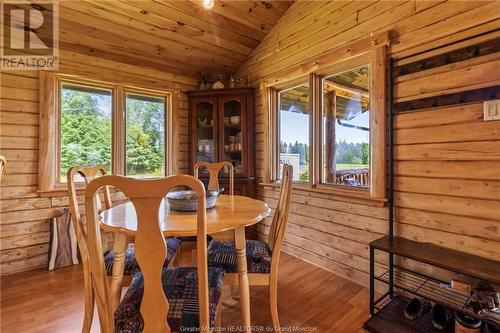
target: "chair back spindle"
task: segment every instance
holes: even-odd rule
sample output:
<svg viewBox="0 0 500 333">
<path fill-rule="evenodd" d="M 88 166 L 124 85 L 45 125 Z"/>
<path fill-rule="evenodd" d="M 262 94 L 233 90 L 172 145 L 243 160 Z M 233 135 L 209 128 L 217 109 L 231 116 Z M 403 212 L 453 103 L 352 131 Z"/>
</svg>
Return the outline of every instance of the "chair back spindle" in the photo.
<svg viewBox="0 0 500 333">
<path fill-rule="evenodd" d="M 160 211 L 163 198 L 172 188 L 179 186 L 186 186 L 190 188 L 196 193 L 198 201 L 197 212 L 197 258 L 199 309 L 199 322 L 202 333 L 209 329 L 209 306 L 206 225 L 206 205 L 205 190 L 203 184 L 193 176 L 185 175 L 176 175 L 160 179 L 134 179 L 121 176 L 104 176 L 91 181 L 88 185 L 85 196 L 88 224 L 88 232 L 93 279 L 102 332 L 114 332 L 114 320 L 110 305 L 109 287 L 102 255 L 98 210 L 97 204 L 98 198 L 96 194 L 99 189 L 106 186 L 112 186 L 124 193 L 130 200 L 136 212 L 137 220 L 137 230 L 135 236 L 135 251 L 144 279 L 144 292 L 140 309 L 144 322 L 144 333 L 170 332 L 167 320 L 169 305 L 162 288 L 162 276 L 163 264 L 167 254 L 167 247 L 161 227 L 161 217 L 164 211 Z"/>
<path fill-rule="evenodd" d="M 219 180 L 219 173 L 223 168 L 227 167 L 229 172 L 229 194 L 232 195 L 234 194 L 234 168 L 232 163 L 227 161 L 215 163 L 205 162 L 197 162 L 194 167 L 194 174 L 195 178 L 199 178 L 199 169 L 204 168 L 208 169 L 209 177 L 209 181 L 207 189 L 212 190 L 219 191 L 220 187 Z"/>
<path fill-rule="evenodd" d="M 277 207 L 274 215 L 269 234 L 268 242 L 273 254 L 273 264 L 275 259 L 279 258 L 288 220 L 291 201 L 292 188 L 293 170 L 292 165 L 285 164 L 283 167 L 283 171 L 281 181 L 281 188 Z"/>
</svg>

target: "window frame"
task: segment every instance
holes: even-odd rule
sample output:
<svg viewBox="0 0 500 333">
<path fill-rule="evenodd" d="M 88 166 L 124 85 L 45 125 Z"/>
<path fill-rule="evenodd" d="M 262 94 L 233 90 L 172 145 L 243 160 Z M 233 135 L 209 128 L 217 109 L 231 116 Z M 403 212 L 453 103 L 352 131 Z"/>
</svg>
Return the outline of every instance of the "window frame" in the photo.
<svg viewBox="0 0 500 333">
<path fill-rule="evenodd" d="M 172 120 L 170 117 L 171 94 L 167 95 L 159 91 L 148 89 L 141 89 L 136 87 L 124 86 L 123 91 L 121 95 L 122 99 L 123 111 L 122 119 L 123 123 L 123 144 L 120 146 L 123 146 L 123 170 L 119 170 L 123 175 L 127 175 L 126 168 L 127 159 L 126 158 L 126 137 L 127 133 L 126 128 L 126 104 L 127 94 L 131 94 L 155 97 L 160 98 L 164 100 L 164 126 L 165 132 L 164 155 L 165 156 L 164 161 L 165 164 L 163 177 L 168 175 L 170 170 L 168 166 L 170 165 L 172 159 L 169 154 L 169 147 L 172 140 L 169 135 L 170 131 L 169 128 L 172 124 Z M 150 178 L 148 177 L 140 177 L 143 178 Z"/>
<path fill-rule="evenodd" d="M 164 98 L 165 104 L 165 176 L 174 173 L 177 167 L 174 162 L 177 154 L 174 148 L 174 140 L 177 130 L 173 123 L 175 108 L 178 104 L 178 90 L 174 89 L 157 90 L 119 83 L 90 79 L 83 77 L 58 73 L 40 72 L 40 99 L 39 154 L 45 158 L 39 158 L 39 173 L 38 192 L 42 196 L 49 195 L 65 194 L 67 187 L 66 182 L 61 182 L 59 178 L 61 173 L 60 167 L 61 145 L 61 103 L 60 99 L 63 84 L 67 84 L 107 90 L 111 90 L 112 100 L 111 168 L 108 172 L 119 175 L 125 175 L 126 163 L 125 155 L 126 151 L 126 136 L 125 129 L 126 125 L 125 112 L 126 93 L 133 93 Z M 78 188 L 84 184 L 77 184 Z"/>
<path fill-rule="evenodd" d="M 274 150 L 275 150 L 274 155 L 277 157 L 273 160 L 275 165 L 274 164 L 273 182 L 280 182 L 279 166 L 280 164 L 280 156 L 281 126 L 280 93 L 306 84 L 310 84 L 308 77 L 301 77 L 283 86 L 275 87 L 274 92 L 276 94 L 275 101 L 275 120 L 276 136 Z M 309 180 L 305 181 L 293 181 L 294 186 L 298 186 L 305 187 L 310 186 L 312 180 L 311 173 L 312 144 L 311 137 L 312 114 L 311 113 L 311 96 L 309 94 L 308 111 L 309 143 L 308 141 L 309 149 Z M 309 93 L 311 92 L 311 88 L 309 85 Z"/>
<path fill-rule="evenodd" d="M 333 50 L 330 54 L 326 54 L 310 61 L 295 70 L 291 69 L 261 82 L 262 96 L 268 101 L 269 113 L 267 120 L 268 128 L 268 145 L 270 153 L 267 159 L 269 166 L 265 174 L 264 185 L 274 186 L 279 184 L 277 174 L 279 170 L 279 127 L 279 93 L 285 87 L 293 87 L 299 77 L 303 81 L 305 75 L 309 76 L 310 149 L 309 168 L 310 178 L 309 182 L 293 182 L 293 188 L 348 197 L 357 198 L 366 202 L 372 201 L 381 204 L 386 202 L 386 107 L 386 89 L 387 79 L 386 71 L 387 61 L 386 48 L 388 41 L 388 34 L 381 34 L 374 37 L 350 44 L 342 48 Z M 359 67 L 364 65 L 369 65 L 370 135 L 370 167 L 369 171 L 370 183 L 369 188 L 364 187 L 360 188 L 334 184 L 329 184 L 321 182 L 322 170 L 322 123 L 323 91 L 322 80 L 327 77 Z M 355 45 L 364 44 L 365 48 L 359 46 L 356 54 L 345 54 L 342 50 L 351 50 L 356 49 Z M 321 61 L 324 57 L 329 61 Z"/>
<path fill-rule="evenodd" d="M 57 114 L 56 118 L 55 144 L 56 153 L 55 158 L 55 187 L 65 187 L 66 182 L 62 182 L 59 178 L 61 174 L 61 136 L 62 102 L 61 104 L 62 87 L 65 83 L 74 86 L 88 87 L 103 90 L 109 90 L 111 93 L 111 119 L 112 123 L 111 140 L 111 146 L 113 151 L 114 140 L 113 127 L 113 120 L 115 112 L 115 105 L 114 101 L 115 97 L 116 88 L 114 85 L 89 82 L 85 80 L 76 80 L 69 78 L 57 78 L 56 87 L 56 95 L 55 106 Z M 111 168 L 108 172 L 112 171 L 116 162 L 113 152 L 111 155 Z"/>
<path fill-rule="evenodd" d="M 319 83 L 318 100 L 319 105 L 316 110 L 315 118 L 317 135 L 316 138 L 319 151 L 315 163 L 316 172 L 315 187 L 319 189 L 326 189 L 333 188 L 342 191 L 350 191 L 364 195 L 369 196 L 372 186 L 372 162 L 374 142 L 372 140 L 372 132 L 376 131 L 374 121 L 375 119 L 374 112 L 378 112 L 377 110 L 373 111 L 374 102 L 372 97 L 371 90 L 373 85 L 372 82 L 370 55 L 362 55 L 344 62 L 326 68 L 313 74 Z M 323 107 L 324 103 L 323 96 L 323 83 L 326 78 L 352 70 L 368 65 L 369 71 L 369 78 L 370 86 L 369 90 L 370 110 L 369 118 L 370 128 L 369 138 L 370 152 L 369 176 L 370 182 L 369 187 L 359 187 L 336 184 L 330 184 L 322 181 L 323 172 L 322 167 L 322 153 L 321 155 L 323 140 Z"/>
</svg>

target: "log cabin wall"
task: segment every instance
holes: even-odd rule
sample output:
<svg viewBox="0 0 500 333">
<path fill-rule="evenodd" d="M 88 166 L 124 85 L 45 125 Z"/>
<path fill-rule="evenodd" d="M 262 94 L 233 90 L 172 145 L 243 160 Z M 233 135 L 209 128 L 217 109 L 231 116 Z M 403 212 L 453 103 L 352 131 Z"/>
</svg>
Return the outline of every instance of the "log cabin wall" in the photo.
<svg viewBox="0 0 500 333">
<path fill-rule="evenodd" d="M 482 101 L 473 102 L 398 114 L 395 119 L 395 139 L 396 149 L 395 176 L 396 234 L 403 237 L 428 242 L 494 259 L 500 260 L 500 121 L 483 122 L 482 117 Z M 238 71 L 237 75 L 249 75 L 257 88 L 262 80 L 306 61 L 313 62 L 315 57 L 336 47 L 377 32 L 390 31 L 391 41 L 388 52 L 398 66 L 498 37 L 500 3 L 488 1 L 482 2 L 433 1 L 325 2 L 295 2 Z M 387 233 L 388 208 L 375 206 L 324 193 L 294 189 L 289 224 L 286 235 L 285 251 L 302 259 L 366 285 L 368 281 L 369 257 L 368 242 Z M 397 101 L 402 102 L 496 85 L 500 84 L 499 57 L 496 53 L 395 77 L 394 93 Z M 267 157 L 267 108 L 262 94 L 256 96 L 256 173 L 259 182 L 266 180 L 268 172 L 265 168 Z M 261 184 L 257 194 L 275 209 L 278 196 L 278 187 Z M 263 238 L 267 234 L 271 220 L 267 219 L 260 229 Z M 377 257 L 378 269 L 385 263 L 385 257 Z"/>
<path fill-rule="evenodd" d="M 34 71 L 3 71 L 1 75 L 1 115 L 0 119 L 1 129 L 0 146 L 1 154 L 6 156 L 8 163 L 7 171 L 1 182 L 0 212 L 0 272 L 4 275 L 40 267 L 46 267 L 48 258 L 49 236 L 49 219 L 68 205 L 67 195 L 42 197 L 37 193 L 38 177 L 38 139 L 39 111 L 38 107 L 39 93 L 39 73 Z M 177 88 L 183 91 L 193 89 L 196 83 L 193 78 L 173 74 L 67 51 L 61 51 L 60 72 L 95 79 L 160 90 L 168 88 Z M 188 128 L 187 97 L 181 93 L 179 99 L 176 119 L 179 145 L 177 165 L 179 172 L 188 172 Z M 83 197 L 79 197 L 79 201 L 83 204 Z"/>
</svg>

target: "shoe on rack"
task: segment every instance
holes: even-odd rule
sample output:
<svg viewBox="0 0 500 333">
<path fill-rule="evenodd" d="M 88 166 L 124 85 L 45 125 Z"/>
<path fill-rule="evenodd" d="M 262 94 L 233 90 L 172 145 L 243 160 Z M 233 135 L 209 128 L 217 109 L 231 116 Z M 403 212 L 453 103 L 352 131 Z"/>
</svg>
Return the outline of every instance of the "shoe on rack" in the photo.
<svg viewBox="0 0 500 333">
<path fill-rule="evenodd" d="M 430 303 L 426 300 L 422 298 L 413 298 L 406 306 L 404 310 L 404 313 L 405 317 L 411 320 L 416 320 L 420 318 L 426 312 L 430 309 Z"/>
</svg>

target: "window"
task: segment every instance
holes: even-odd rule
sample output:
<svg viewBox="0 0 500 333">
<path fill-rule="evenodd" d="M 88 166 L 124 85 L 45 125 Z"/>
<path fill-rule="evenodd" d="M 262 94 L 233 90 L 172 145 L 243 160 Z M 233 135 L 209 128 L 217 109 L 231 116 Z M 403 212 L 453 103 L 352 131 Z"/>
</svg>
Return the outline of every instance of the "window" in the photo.
<svg viewBox="0 0 500 333">
<path fill-rule="evenodd" d="M 322 83 L 323 97 L 322 118 L 322 152 L 321 156 L 322 162 L 321 182 L 327 184 L 333 184 L 345 186 L 364 187 L 369 187 L 370 126 L 369 77 L 369 65 L 361 66 L 361 67 L 323 78 Z"/>
<path fill-rule="evenodd" d="M 66 173 L 69 168 L 76 165 L 87 165 L 104 164 L 108 170 L 111 170 L 112 120 L 112 90 L 62 83 L 60 91 L 60 106 L 61 110 L 60 131 L 60 182 L 66 182 Z"/>
<path fill-rule="evenodd" d="M 280 91 L 279 94 L 279 131 L 280 135 L 279 146 L 279 171 L 278 178 L 281 174 L 283 164 L 291 164 L 295 169 L 293 181 L 309 181 L 309 116 L 309 84 L 305 83 L 295 87 Z"/>
<path fill-rule="evenodd" d="M 41 116 L 39 142 L 41 158 L 39 164 L 39 192 L 52 194 L 55 190 L 64 192 L 67 170 L 73 165 L 89 165 L 104 164 L 109 173 L 141 177 L 154 177 L 163 176 L 176 171 L 175 161 L 177 152 L 172 146 L 172 139 L 177 130 L 172 124 L 173 105 L 177 105 L 177 94 L 172 91 L 161 91 L 93 80 L 67 75 L 48 72 L 40 72 L 40 112 Z"/>
<path fill-rule="evenodd" d="M 264 182 L 279 181 L 282 163 L 291 164 L 294 168 L 294 186 L 304 189 L 353 198 L 364 203 L 370 201 L 377 205 L 385 203 L 386 193 L 386 60 L 386 48 L 389 38 L 387 33 L 357 41 L 355 46 L 347 45 L 334 49 L 306 62 L 268 77 L 261 84 L 263 97 L 269 104 L 268 129 L 266 127 L 267 147 L 265 151 L 267 168 L 264 174 Z"/>
<path fill-rule="evenodd" d="M 313 170 L 309 151 L 317 149 L 319 158 L 320 169 L 317 184 L 336 185 L 350 187 L 369 188 L 370 168 L 370 106 L 369 83 L 369 65 L 365 64 L 358 67 L 337 73 L 323 75 L 313 74 L 313 77 L 322 83 L 316 87 L 322 91 L 315 91 L 309 83 L 305 83 L 277 91 L 278 115 L 277 119 L 279 130 L 279 162 L 278 172 L 275 179 L 279 180 L 284 162 L 294 167 L 294 181 L 311 182 L 310 174 Z M 320 118 L 320 147 L 309 147 L 315 134 L 310 132 L 310 118 L 317 114 Z M 319 95 L 321 102 L 321 109 L 311 115 L 309 106 L 313 97 Z"/>
<path fill-rule="evenodd" d="M 126 174 L 132 176 L 146 177 L 157 176 L 161 176 L 165 174 L 165 99 L 160 97 L 127 93 L 126 96 Z"/>
</svg>

